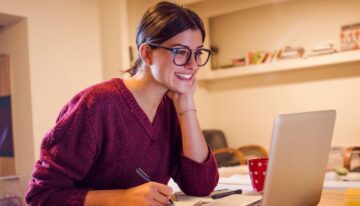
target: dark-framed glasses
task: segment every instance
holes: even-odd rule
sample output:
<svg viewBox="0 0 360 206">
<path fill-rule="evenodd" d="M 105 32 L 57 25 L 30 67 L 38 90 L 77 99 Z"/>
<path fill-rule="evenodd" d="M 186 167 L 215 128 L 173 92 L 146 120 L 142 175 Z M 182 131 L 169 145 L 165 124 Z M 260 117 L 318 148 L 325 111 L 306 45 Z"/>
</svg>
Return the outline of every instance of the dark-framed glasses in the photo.
<svg viewBox="0 0 360 206">
<path fill-rule="evenodd" d="M 208 61 L 211 55 L 211 51 L 210 49 L 200 48 L 195 50 L 191 50 L 189 47 L 185 46 L 171 47 L 173 48 L 163 46 L 161 45 L 151 43 L 147 43 L 152 49 L 156 48 L 160 48 L 168 50 L 172 52 L 173 54 L 173 63 L 178 66 L 182 66 L 188 63 L 190 60 L 193 53 L 196 62 L 199 67 L 204 66 Z"/>
</svg>

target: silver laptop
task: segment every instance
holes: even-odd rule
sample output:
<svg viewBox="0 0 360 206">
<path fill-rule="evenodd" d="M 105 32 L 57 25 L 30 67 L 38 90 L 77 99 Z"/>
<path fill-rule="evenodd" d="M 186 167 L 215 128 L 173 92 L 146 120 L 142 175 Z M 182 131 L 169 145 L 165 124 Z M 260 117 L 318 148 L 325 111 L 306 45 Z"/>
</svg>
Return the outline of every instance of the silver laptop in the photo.
<svg viewBox="0 0 360 206">
<path fill-rule="evenodd" d="M 264 189 L 264 193 L 261 206 L 277 206 L 281 205 L 302 206 L 313 206 L 318 204 L 320 200 L 323 186 L 324 177 L 326 170 L 326 166 L 330 149 L 336 115 L 336 110 L 330 110 L 326 111 L 321 111 L 301 113 L 278 115 L 275 120 L 273 130 L 271 148 Z"/>
</svg>

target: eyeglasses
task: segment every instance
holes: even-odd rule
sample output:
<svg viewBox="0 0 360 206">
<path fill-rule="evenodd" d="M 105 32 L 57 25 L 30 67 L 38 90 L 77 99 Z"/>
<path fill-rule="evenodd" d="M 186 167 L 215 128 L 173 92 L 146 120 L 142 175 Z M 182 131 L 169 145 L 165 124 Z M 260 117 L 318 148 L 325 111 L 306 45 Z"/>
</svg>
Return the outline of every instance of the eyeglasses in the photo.
<svg viewBox="0 0 360 206">
<path fill-rule="evenodd" d="M 173 63 L 178 66 L 182 66 L 188 63 L 191 58 L 192 54 L 194 53 L 195 60 L 196 62 L 199 67 L 204 66 L 208 61 L 211 55 L 211 50 L 203 48 L 195 49 L 197 50 L 192 50 L 188 47 L 187 46 L 175 47 L 171 48 L 151 43 L 146 43 L 152 48 L 160 48 L 168 50 L 172 52 L 173 54 Z"/>
</svg>

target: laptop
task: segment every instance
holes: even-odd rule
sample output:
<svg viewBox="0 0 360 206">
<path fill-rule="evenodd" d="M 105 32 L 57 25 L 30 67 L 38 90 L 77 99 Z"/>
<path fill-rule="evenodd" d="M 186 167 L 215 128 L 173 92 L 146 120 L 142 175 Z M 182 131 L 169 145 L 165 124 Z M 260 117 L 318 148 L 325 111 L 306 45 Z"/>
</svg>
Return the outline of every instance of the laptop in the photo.
<svg viewBox="0 0 360 206">
<path fill-rule="evenodd" d="M 194 206 L 199 206 L 203 205 L 210 206 L 242 206 L 240 205 L 252 206 L 314 206 L 318 204 L 320 200 L 323 187 L 323 183 L 330 149 L 336 115 L 335 110 L 320 111 L 278 115 L 275 119 L 273 129 L 271 146 L 265 182 L 263 197 L 253 196 L 233 195 L 211 202 L 205 200 L 197 202 Z"/>
<path fill-rule="evenodd" d="M 291 205 L 292 206 L 313 206 L 318 204 L 320 200 L 323 187 L 323 183 L 331 144 L 336 116 L 336 110 L 329 110 L 325 111 L 320 111 L 278 115 L 274 122 L 271 146 L 263 196 L 261 206 Z"/>
</svg>

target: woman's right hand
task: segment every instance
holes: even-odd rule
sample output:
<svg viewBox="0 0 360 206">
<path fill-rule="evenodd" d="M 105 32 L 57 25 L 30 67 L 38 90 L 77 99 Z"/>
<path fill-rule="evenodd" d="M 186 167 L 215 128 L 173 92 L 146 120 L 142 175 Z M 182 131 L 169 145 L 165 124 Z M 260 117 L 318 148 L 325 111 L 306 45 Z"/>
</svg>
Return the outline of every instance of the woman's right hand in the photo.
<svg viewBox="0 0 360 206">
<path fill-rule="evenodd" d="M 107 205 L 111 206 L 113 205 L 120 206 L 124 205 L 129 206 L 160 206 L 165 205 L 168 203 L 172 193 L 172 188 L 166 185 L 154 182 L 149 182 L 144 184 L 131 188 L 124 190 L 98 190 L 90 191 L 86 197 L 84 205 L 89 206 Z"/>
</svg>

